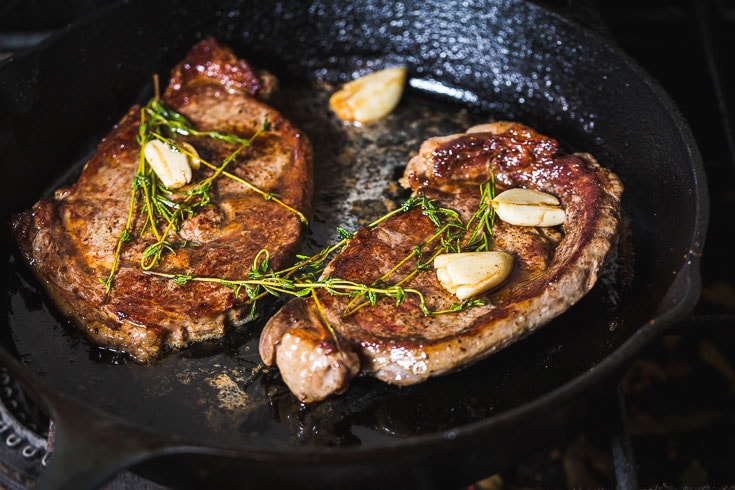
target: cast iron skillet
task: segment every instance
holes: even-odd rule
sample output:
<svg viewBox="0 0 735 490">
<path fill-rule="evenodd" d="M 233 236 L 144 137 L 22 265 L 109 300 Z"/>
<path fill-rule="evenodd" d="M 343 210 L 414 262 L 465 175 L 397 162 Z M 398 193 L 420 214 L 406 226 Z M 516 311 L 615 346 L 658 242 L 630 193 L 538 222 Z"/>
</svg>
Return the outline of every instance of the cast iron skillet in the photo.
<svg viewBox="0 0 735 490">
<path fill-rule="evenodd" d="M 496 471 L 556 433 L 605 408 L 597 389 L 610 383 L 647 342 L 690 312 L 700 293 L 699 262 L 708 216 L 708 197 L 700 157 L 689 128 L 666 94 L 634 63 L 603 38 L 535 4 L 514 0 L 467 2 L 452 7 L 442 1 L 224 2 L 129 0 L 73 26 L 33 50 L 0 65 L 0 157 L 3 167 L 2 222 L 78 172 L 79 164 L 130 105 L 149 94 L 152 73 L 165 74 L 199 38 L 214 35 L 250 61 L 275 73 L 286 85 L 317 80 L 336 83 L 385 64 L 401 62 L 408 66 L 411 80 L 406 96 L 488 118 L 519 120 L 561 140 L 568 149 L 589 151 L 620 175 L 625 184 L 624 207 L 627 225 L 611 287 L 600 284 L 574 308 L 535 334 L 469 369 L 410 388 L 398 389 L 367 379 L 357 380 L 344 396 L 306 407 L 297 404 L 280 382 L 277 371 L 258 371 L 257 328 L 222 345 L 193 349 L 150 367 L 138 366 L 90 346 L 56 315 L 17 256 L 8 232 L 3 233 L 4 309 L 0 362 L 12 371 L 56 424 L 55 450 L 39 488 L 97 488 L 126 466 L 171 487 L 233 486 L 365 487 L 389 484 L 443 488 L 467 484 Z M 317 209 L 331 205 L 323 195 Z"/>
</svg>

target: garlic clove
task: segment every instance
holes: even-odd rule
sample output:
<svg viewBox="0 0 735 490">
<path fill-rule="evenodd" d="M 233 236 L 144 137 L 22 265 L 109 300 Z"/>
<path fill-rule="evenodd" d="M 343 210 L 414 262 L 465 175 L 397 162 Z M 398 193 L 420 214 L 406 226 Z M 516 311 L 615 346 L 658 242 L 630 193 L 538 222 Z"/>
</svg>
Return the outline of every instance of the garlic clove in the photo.
<svg viewBox="0 0 735 490">
<path fill-rule="evenodd" d="M 330 97 L 329 104 L 330 108 L 342 121 L 368 124 L 386 117 L 398 104 L 403 93 L 407 72 L 406 67 L 400 66 L 377 71 L 347 83 Z"/>
<path fill-rule="evenodd" d="M 144 148 L 144 156 L 153 170 L 166 188 L 171 189 L 175 189 L 183 186 L 192 181 L 192 166 L 199 166 L 198 155 L 195 149 L 187 143 L 179 143 L 187 153 L 171 146 L 159 140 L 152 140 L 147 142 Z M 196 164 L 192 165 L 193 160 L 196 160 Z M 193 159 L 188 153 L 195 156 Z"/>
<path fill-rule="evenodd" d="M 194 147 L 190 144 L 186 142 L 178 142 L 179 149 L 187 156 L 189 167 L 194 171 L 198 170 L 201 166 L 200 158 L 198 153 Z"/>
<path fill-rule="evenodd" d="M 451 289 L 452 291 L 456 290 L 456 284 L 452 281 L 450 276 L 448 272 L 447 272 L 445 268 L 438 268 L 435 262 L 435 272 L 439 281 L 443 284 L 446 289 Z"/>
<path fill-rule="evenodd" d="M 532 189 L 514 188 L 505 191 L 498 195 L 490 202 L 500 219 L 512 225 L 525 226 L 535 226 L 548 227 L 562 224 L 565 219 L 565 212 L 557 198 L 553 195 Z"/>
<path fill-rule="evenodd" d="M 513 256 L 509 252 L 499 251 L 489 251 L 485 252 L 470 252 L 443 254 L 436 257 L 434 263 L 437 278 L 444 288 L 451 293 L 456 295 L 459 300 L 464 300 L 481 294 L 503 283 L 512 273 L 514 262 Z"/>
</svg>

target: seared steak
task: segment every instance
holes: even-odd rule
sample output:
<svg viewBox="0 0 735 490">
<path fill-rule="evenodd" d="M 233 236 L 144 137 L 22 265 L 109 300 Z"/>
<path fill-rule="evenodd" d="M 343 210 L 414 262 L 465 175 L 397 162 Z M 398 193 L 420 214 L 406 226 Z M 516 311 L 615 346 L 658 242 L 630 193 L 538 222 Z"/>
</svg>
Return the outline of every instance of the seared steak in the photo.
<svg viewBox="0 0 735 490">
<path fill-rule="evenodd" d="M 152 361 L 164 351 L 182 348 L 193 342 L 221 337 L 229 326 L 250 319 L 248 296 L 212 283 L 193 282 L 180 287 L 168 278 L 152 275 L 141 269 L 142 253 L 155 240 L 142 198 L 136 200 L 131 214 L 131 186 L 140 162 L 141 106 L 135 106 L 122 118 L 86 164 L 79 179 L 71 187 L 58 189 L 51 198 L 40 200 L 33 208 L 14 217 L 12 225 L 22 254 L 63 313 L 76 320 L 95 343 L 126 353 L 139 362 Z M 170 82 L 160 99 L 163 106 L 184 116 L 198 133 L 185 135 L 171 131 L 173 139 L 191 144 L 203 161 L 219 166 L 234 154 L 224 173 L 214 178 L 208 191 L 209 204 L 204 203 L 189 214 L 167 236 L 168 247 L 151 269 L 160 272 L 231 279 L 246 277 L 259 251 L 268 249 L 271 265 L 278 269 L 293 261 L 306 228 L 299 214 L 269 198 L 273 196 L 307 216 L 310 211 L 312 192 L 312 151 L 308 138 L 281 114 L 258 99 L 276 87 L 274 77 L 257 71 L 227 48 L 208 38 L 195 45 L 185 59 L 172 70 Z M 215 173 L 202 163 L 191 184 L 164 196 L 173 203 L 187 203 L 187 191 Z M 115 263 L 116 246 L 130 214 L 130 239 L 123 242 L 117 267 Z M 250 145 L 214 137 L 214 133 L 251 139 Z M 248 183 L 269 194 L 264 197 L 242 182 Z M 159 233 L 163 233 L 166 223 L 158 221 Z M 109 292 L 104 281 L 109 277 Z"/>
<path fill-rule="evenodd" d="M 509 251 L 515 258 L 513 272 L 503 285 L 480 296 L 481 302 L 452 312 L 427 315 L 418 294 L 407 294 L 402 303 L 391 297 L 378 297 L 374 304 L 357 307 L 354 298 L 318 290 L 312 297 L 290 300 L 266 325 L 260 339 L 260 353 L 266 365 L 276 363 L 287 385 L 301 401 L 312 402 L 346 390 L 351 379 L 359 373 L 398 385 L 409 385 L 467 366 L 518 340 L 569 308 L 591 289 L 617 241 L 621 219 L 620 199 L 623 187 L 618 177 L 587 154 L 561 155 L 556 141 L 517 123 L 493 123 L 473 128 L 466 133 L 427 140 L 408 164 L 401 183 L 441 207 L 455 210 L 465 223 L 477 212 L 482 194 L 480 184 L 493 177 L 496 193 L 509 188 L 535 189 L 558 197 L 565 212 L 563 225 L 550 228 L 511 225 L 495 218 L 492 233 L 492 249 Z M 428 240 L 438 229 L 425 208 L 415 207 L 374 226 L 359 229 L 325 268 L 323 277 L 346 279 L 365 285 L 388 286 L 408 277 L 401 287 L 420 291 L 431 313 L 450 309 L 459 301 L 442 286 L 432 268 L 420 268 L 415 258 L 405 261 L 418 248 L 424 258 L 432 256 L 440 240 Z"/>
</svg>

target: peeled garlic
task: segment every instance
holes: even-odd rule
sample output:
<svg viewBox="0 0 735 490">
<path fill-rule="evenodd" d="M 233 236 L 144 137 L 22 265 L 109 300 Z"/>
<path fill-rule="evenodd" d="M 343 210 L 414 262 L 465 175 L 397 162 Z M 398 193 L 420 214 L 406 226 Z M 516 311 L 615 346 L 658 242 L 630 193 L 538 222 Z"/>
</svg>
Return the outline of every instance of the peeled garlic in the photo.
<svg viewBox="0 0 735 490">
<path fill-rule="evenodd" d="M 447 291 L 456 295 L 460 301 L 483 293 L 499 285 L 509 277 L 513 269 L 514 258 L 510 253 L 502 251 L 485 251 L 442 254 L 434 258 L 434 266 L 438 280 Z"/>
<path fill-rule="evenodd" d="M 178 147 L 181 152 L 187 155 L 189 165 L 194 171 L 199 169 L 201 165 L 200 158 L 195 148 L 190 144 L 186 142 L 177 142 Z"/>
<path fill-rule="evenodd" d="M 388 115 L 398 104 L 402 95 L 405 83 L 407 71 L 405 67 L 391 67 L 367 75 L 347 83 L 330 97 L 329 104 L 330 109 L 343 121 L 367 124 L 381 119 Z"/>
<path fill-rule="evenodd" d="M 555 226 L 563 223 L 565 218 L 565 212 L 557 198 L 550 194 L 530 189 L 514 188 L 503 192 L 490 201 L 498 216 L 507 223 L 520 226 L 537 226 L 546 227 Z"/>
<path fill-rule="evenodd" d="M 159 140 L 152 140 L 147 142 L 144 148 L 144 156 L 165 187 L 169 189 L 175 189 L 187 184 L 192 181 L 192 169 L 197 170 L 200 165 L 199 157 L 196 151 L 192 146 L 185 142 L 179 143 L 181 149 L 175 149 L 170 145 Z"/>
</svg>

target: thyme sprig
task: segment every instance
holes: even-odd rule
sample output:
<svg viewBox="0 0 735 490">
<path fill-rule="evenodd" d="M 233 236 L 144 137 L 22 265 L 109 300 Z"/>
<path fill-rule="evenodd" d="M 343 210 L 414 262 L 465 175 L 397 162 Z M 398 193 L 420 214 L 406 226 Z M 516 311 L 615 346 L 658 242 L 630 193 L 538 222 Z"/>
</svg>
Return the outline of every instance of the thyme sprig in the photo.
<svg viewBox="0 0 735 490">
<path fill-rule="evenodd" d="M 237 296 L 244 293 L 252 304 L 251 316 L 255 311 L 255 302 L 266 295 L 280 296 L 287 295 L 298 297 L 315 296 L 316 291 L 322 290 L 334 295 L 351 298 L 342 315 L 349 316 L 365 306 L 375 306 L 380 298 L 388 298 L 395 301 L 396 306 L 401 305 L 410 295 L 417 298 L 418 306 L 425 315 L 435 315 L 459 311 L 486 303 L 482 299 L 473 298 L 454 304 L 443 310 L 430 310 L 421 290 L 403 286 L 421 271 L 430 269 L 434 258 L 439 254 L 449 252 L 487 250 L 492 239 L 492 225 L 494 221 L 494 211 L 487 201 L 488 197 L 494 195 L 494 180 L 481 184 L 481 202 L 472 217 L 465 224 L 455 210 L 439 206 L 435 201 L 424 196 L 414 196 L 408 199 L 399 207 L 367 225 L 368 228 L 374 228 L 393 216 L 420 207 L 423 213 L 435 226 L 435 231 L 370 285 L 323 275 L 328 260 L 342 249 L 355 234 L 342 229 L 338 230 L 342 238 L 335 244 L 327 247 L 312 256 L 299 256 L 296 265 L 275 272 L 270 266 L 270 256 L 266 249 L 261 250 L 255 257 L 247 278 L 234 280 L 214 277 L 207 277 L 159 272 L 149 273 L 170 279 L 181 285 L 191 282 L 216 283 L 233 290 Z M 407 267 L 409 271 L 401 277 L 396 277 L 399 271 Z"/>
<path fill-rule="evenodd" d="M 176 274 L 160 272 L 149 272 L 154 275 L 167 278 L 180 285 L 184 285 L 191 282 L 215 283 L 233 290 L 237 297 L 244 292 L 251 301 L 260 297 L 263 292 L 276 296 L 284 294 L 300 297 L 308 296 L 317 290 L 325 290 L 333 295 L 353 297 L 357 294 L 366 295 L 372 305 L 376 304 L 379 297 L 388 297 L 396 299 L 396 305 L 400 305 L 409 293 L 418 296 L 421 309 L 427 314 L 431 313 L 428 309 L 422 293 L 418 290 L 394 285 L 380 288 L 344 279 L 329 277 L 325 277 L 315 281 L 307 278 L 303 279 L 286 277 L 271 270 L 267 265 L 269 257 L 267 250 L 263 249 L 256 257 L 247 279 L 231 280 L 215 277 L 194 276 L 186 274 Z"/>
<path fill-rule="evenodd" d="M 146 105 L 144 109 L 152 125 L 157 128 L 165 128 L 173 135 L 177 135 L 191 137 L 205 137 L 221 141 L 232 144 L 249 145 L 253 138 L 248 139 L 240 137 L 236 135 L 213 130 L 207 131 L 199 131 L 194 128 L 185 116 L 167 107 L 161 102 L 159 98 L 153 97 Z M 264 123 L 262 129 L 268 128 L 268 123 Z"/>
<path fill-rule="evenodd" d="M 120 262 L 124 245 L 132 239 L 132 229 L 139 203 L 143 222 L 139 235 L 152 234 L 153 240 L 142 252 L 140 265 L 143 270 L 150 270 L 159 263 L 164 253 L 176 253 L 176 249 L 197 244 L 187 241 L 172 242 L 169 237 L 179 230 L 183 222 L 211 203 L 210 191 L 215 179 L 222 177 L 229 178 L 260 195 L 266 200 L 271 200 L 296 214 L 304 225 L 308 225 L 308 221 L 304 214 L 282 201 L 273 193 L 262 190 L 252 183 L 226 170 L 253 141 L 270 128 L 270 123 L 266 118 L 258 130 L 248 139 L 229 133 L 214 130 L 202 131 L 195 129 L 185 116 L 165 106 L 160 100 L 156 83 L 156 95 L 141 108 L 139 130 L 136 138 L 140 148 L 136 172 L 132 180 L 126 222 L 117 239 L 110 272 L 107 277 L 98 279 L 105 287 L 105 298 L 109 296 Z M 145 159 L 144 152 L 145 144 L 156 138 L 195 159 L 214 172 L 182 191 L 173 191 L 165 187 Z M 176 144 L 180 137 L 212 139 L 237 146 L 218 166 Z"/>
<path fill-rule="evenodd" d="M 469 238 L 463 248 L 475 251 L 490 251 L 490 240 L 495 219 L 495 210 L 490 203 L 495 197 L 495 189 L 494 174 L 491 174 L 489 180 L 480 185 L 481 196 L 477 211 L 473 215 L 468 222 L 466 228 L 471 231 Z"/>
</svg>

